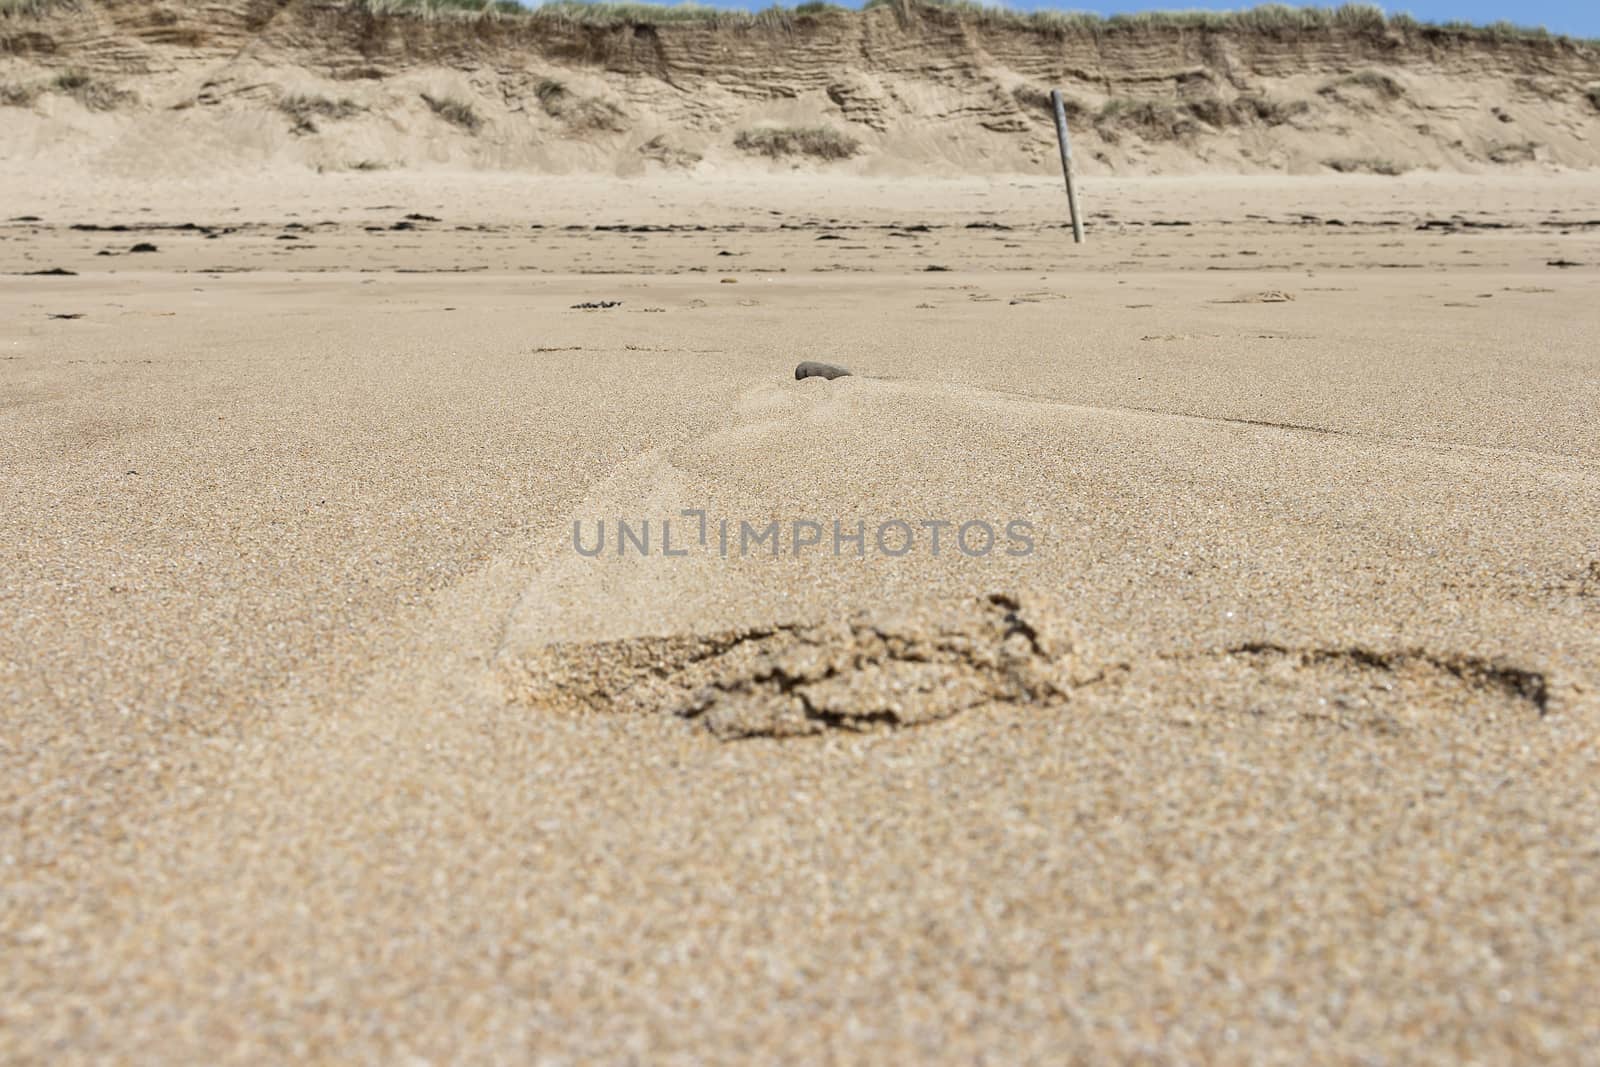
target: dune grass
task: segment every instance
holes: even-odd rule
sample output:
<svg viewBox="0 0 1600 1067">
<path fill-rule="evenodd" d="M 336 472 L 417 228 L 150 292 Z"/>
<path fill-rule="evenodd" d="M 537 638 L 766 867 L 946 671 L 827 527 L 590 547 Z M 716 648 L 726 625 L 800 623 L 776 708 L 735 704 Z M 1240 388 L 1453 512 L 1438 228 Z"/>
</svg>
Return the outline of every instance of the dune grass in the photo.
<svg viewBox="0 0 1600 1067">
<path fill-rule="evenodd" d="M 806 4 L 804 12 L 776 7 L 763 11 L 728 10 L 694 3 L 660 4 L 579 0 L 554 0 L 535 7 L 525 7 L 513 0 L 346 0 L 351 4 L 376 14 L 412 16 L 426 18 L 508 18 L 591 26 L 660 25 L 679 23 L 696 23 L 724 26 L 791 25 L 797 16 L 817 16 L 828 4 Z"/>
<path fill-rule="evenodd" d="M 73 97 L 85 108 L 92 111 L 107 111 L 137 100 L 136 94 L 119 88 L 115 84 L 88 72 L 80 70 L 70 70 L 59 74 L 48 84 L 50 89 Z"/>
<path fill-rule="evenodd" d="M 526 16 L 530 10 L 514 0 L 358 0 L 353 6 L 359 6 L 375 14 L 398 14 L 431 17 L 480 16 Z"/>
<path fill-rule="evenodd" d="M 40 90 L 35 86 L 17 83 L 0 84 L 0 106 L 15 107 L 30 107 L 40 94 Z"/>
<path fill-rule="evenodd" d="M 137 94 L 119 87 L 115 83 L 84 70 L 70 69 L 59 73 L 46 82 L 33 84 L 17 83 L 0 84 L 0 106 L 29 107 L 45 92 L 54 92 L 70 96 L 86 109 L 93 111 L 107 111 L 138 102 Z"/>
<path fill-rule="evenodd" d="M 1063 107 L 1070 124 L 1088 118 L 1113 140 L 1119 128 L 1136 132 L 1152 140 L 1173 140 L 1196 130 L 1196 121 L 1219 129 L 1256 123 L 1272 126 L 1283 125 L 1312 110 L 1307 100 L 1285 100 L 1264 95 L 1242 95 L 1230 100 L 1213 94 L 1179 101 L 1169 101 L 1122 97 L 1108 100 L 1097 113 L 1071 96 L 1063 96 Z M 1024 82 L 1012 88 L 1011 96 L 1024 109 L 1049 115 L 1053 109 L 1048 91 Z"/>
<path fill-rule="evenodd" d="M 959 13 L 982 25 L 1028 28 L 1042 31 L 1091 32 L 1164 29 L 1303 31 L 1333 29 L 1382 30 L 1387 19 L 1377 6 L 1351 3 L 1335 7 L 1292 7 L 1275 3 L 1236 11 L 1175 10 L 1143 12 L 1105 16 L 1076 11 L 1044 10 L 1025 12 L 987 5 L 971 0 L 866 0 L 865 9 L 889 8 L 904 20 L 926 13 Z"/>
<path fill-rule="evenodd" d="M 1286 34 L 1333 31 L 1413 34 L 1429 37 L 1472 38 L 1493 41 L 1543 39 L 1568 41 L 1543 29 L 1499 22 L 1485 26 L 1460 22 L 1424 23 L 1405 15 L 1386 16 L 1379 7 L 1358 2 L 1326 7 L 1299 7 L 1271 4 L 1235 11 L 1155 11 L 1108 16 L 1059 10 L 1019 11 L 968 0 L 866 0 L 864 11 L 890 10 L 903 25 L 925 18 L 956 18 L 987 28 L 1029 31 L 1052 36 L 1184 31 Z M 793 28 L 802 21 L 855 16 L 849 9 L 816 0 L 788 8 L 778 6 L 751 11 L 721 9 L 694 3 L 658 4 L 596 0 L 558 0 L 526 9 L 512 0 L 344 0 L 373 13 L 427 17 L 516 18 L 590 26 L 649 26 L 696 22 L 713 26 Z M 51 0 L 0 0 L 4 3 L 47 3 Z"/>
<path fill-rule="evenodd" d="M 442 119 L 471 133 L 475 133 L 483 126 L 483 120 L 470 103 L 448 96 L 437 97 L 425 92 L 420 96 L 431 110 Z"/>
<path fill-rule="evenodd" d="M 1010 29 L 1055 36 L 1187 31 L 1286 34 L 1338 31 L 1500 42 L 1542 40 L 1572 43 L 1574 39 L 1503 21 L 1483 26 L 1464 22 L 1424 23 L 1406 15 L 1387 16 L 1376 6 L 1356 2 L 1327 7 L 1295 7 L 1276 3 L 1235 11 L 1154 11 L 1105 17 L 1081 12 L 1048 10 L 1023 12 L 969 0 L 866 0 L 865 11 L 890 10 L 903 25 L 923 19 L 957 19 L 989 29 Z M 754 11 L 728 10 L 693 3 L 659 4 L 597 0 L 558 0 L 529 8 L 514 0 L 335 0 L 345 6 L 378 15 L 440 19 L 515 19 L 597 27 L 652 26 L 689 22 L 724 27 L 795 29 L 799 24 L 859 15 L 823 0 L 809 0 L 791 8 L 776 6 Z M 93 0 L 0 0 L 0 16 L 35 14 L 56 7 L 74 8 Z M 1581 41 L 1589 46 L 1600 46 L 1600 41 Z"/>
<path fill-rule="evenodd" d="M 1133 132 L 1146 141 L 1157 142 L 1176 140 L 1199 129 L 1194 120 L 1181 107 L 1167 101 L 1125 98 L 1113 98 L 1105 103 L 1094 119 L 1095 128 L 1108 143 L 1117 143 L 1122 131 Z"/>
<path fill-rule="evenodd" d="M 546 78 L 541 80 L 535 88 L 535 95 L 547 113 L 555 114 L 563 101 L 568 95 L 568 91 L 564 83 L 555 79 Z"/>
<path fill-rule="evenodd" d="M 1150 142 L 1174 141 L 1201 131 L 1202 124 L 1218 129 L 1261 123 L 1270 126 L 1282 125 L 1310 111 L 1310 104 L 1302 99 L 1287 101 L 1265 96 L 1249 95 L 1226 100 L 1214 94 L 1180 101 L 1122 98 L 1109 99 L 1092 119 L 1095 127 L 1105 141 L 1116 143 L 1124 132 L 1133 133 Z"/>
<path fill-rule="evenodd" d="M 72 0 L 0 0 L 0 17 L 15 15 L 35 15 L 52 8 L 76 6 Z"/>
<path fill-rule="evenodd" d="M 800 21 L 825 16 L 827 5 L 802 5 L 807 10 L 789 9 L 776 6 L 764 10 L 750 11 L 720 9 L 693 3 L 666 5 L 639 3 L 593 2 L 586 0 L 553 0 L 532 11 L 532 17 L 568 24 L 605 27 L 626 25 L 645 26 L 691 23 L 714 27 L 747 28 L 766 27 L 790 30 Z"/>
<path fill-rule="evenodd" d="M 628 127 L 625 114 L 615 105 L 599 98 L 585 98 L 579 100 L 563 112 L 562 117 L 571 129 L 605 132 L 624 132 Z"/>
<path fill-rule="evenodd" d="M 1457 21 L 1438 24 L 1422 22 L 1404 14 L 1386 16 L 1379 6 L 1363 3 L 1345 3 L 1338 6 L 1295 6 L 1273 3 L 1233 11 L 1159 10 L 1106 16 L 1074 11 L 1045 10 L 1025 12 L 984 4 L 974 0 L 866 0 L 865 9 L 889 8 L 904 22 L 929 13 L 957 13 L 980 25 L 1026 29 L 1053 34 L 1108 34 L 1117 32 L 1190 30 L 1280 35 L 1328 31 L 1379 33 L 1391 31 L 1429 36 L 1464 37 L 1500 41 L 1535 39 L 1569 41 L 1540 27 L 1526 27 L 1503 21 L 1483 26 Z"/>
<path fill-rule="evenodd" d="M 825 160 L 840 160 L 850 158 L 860 150 L 860 142 L 853 137 L 828 127 L 763 127 L 755 129 L 739 131 L 733 144 L 742 150 L 774 158 L 782 158 L 799 155 Z"/>
<path fill-rule="evenodd" d="M 670 144 L 663 135 L 657 135 L 639 146 L 638 151 L 640 155 L 669 167 L 688 168 L 700 162 L 703 157 L 698 153 L 676 147 Z"/>
<path fill-rule="evenodd" d="M 1042 113 L 1049 117 L 1054 111 L 1049 91 L 1032 84 L 1023 83 L 1014 87 L 1011 92 L 1013 98 L 1023 109 Z M 1069 122 L 1083 118 L 1091 113 L 1091 109 L 1074 97 L 1063 95 L 1063 109 Z"/>
<path fill-rule="evenodd" d="M 1052 102 L 1048 91 L 1037 86 L 1024 83 L 1014 87 L 1012 91 L 1012 97 L 1022 108 L 1044 111 L 1052 111 Z"/>
<path fill-rule="evenodd" d="M 1240 96 L 1231 105 L 1236 123 L 1242 115 L 1252 117 L 1270 126 L 1283 125 L 1311 110 L 1311 104 L 1305 100 L 1282 100 L 1271 96 Z"/>
<path fill-rule="evenodd" d="M 540 81 L 535 87 L 534 93 L 545 113 L 562 120 L 572 129 L 611 132 L 622 132 L 627 128 L 626 117 L 622 110 L 608 101 L 594 97 L 581 97 L 574 94 L 559 80 L 547 78 Z"/>
<path fill-rule="evenodd" d="M 1499 164 L 1510 164 L 1537 161 L 1541 145 L 1537 142 L 1526 141 L 1493 145 L 1486 153 L 1487 158 L 1492 162 Z"/>
<path fill-rule="evenodd" d="M 1337 172 L 1345 174 L 1365 173 L 1386 176 L 1398 176 L 1405 173 L 1407 169 L 1404 165 L 1386 159 L 1366 157 L 1362 158 L 1342 157 L 1325 160 L 1324 165 Z"/>
<path fill-rule="evenodd" d="M 278 108 L 285 113 L 294 117 L 317 116 L 336 120 L 351 117 L 364 109 L 347 98 L 333 99 L 313 94 L 287 94 L 278 101 Z"/>
<path fill-rule="evenodd" d="M 314 133 L 318 131 L 315 119 L 320 118 L 338 121 L 359 113 L 364 109 L 345 97 L 337 100 L 313 94 L 288 94 L 278 100 L 277 108 L 294 120 L 293 133 Z"/>
</svg>

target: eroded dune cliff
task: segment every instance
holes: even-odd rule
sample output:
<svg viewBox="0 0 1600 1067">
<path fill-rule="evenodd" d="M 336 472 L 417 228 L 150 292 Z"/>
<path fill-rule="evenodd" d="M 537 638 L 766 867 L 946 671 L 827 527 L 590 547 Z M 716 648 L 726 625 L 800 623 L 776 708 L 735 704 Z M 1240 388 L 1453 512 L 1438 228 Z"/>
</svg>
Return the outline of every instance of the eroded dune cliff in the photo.
<svg viewBox="0 0 1600 1067">
<path fill-rule="evenodd" d="M 832 167 L 846 173 L 1035 173 L 1055 152 L 1046 90 L 1066 92 L 1082 167 L 1090 174 L 1401 172 L 1414 169 L 1587 168 L 1600 164 L 1600 45 L 1541 35 L 1426 26 L 1348 10 L 1318 18 L 1039 19 L 903 0 L 859 12 L 825 8 L 739 17 L 567 8 L 517 15 L 427 15 L 348 0 L 85 0 L 15 4 L 0 19 L 0 117 L 6 169 L 41 172 L 69 162 L 99 173 L 147 176 L 280 165 L 327 169 L 452 166 L 630 174 L 660 168 Z"/>
</svg>

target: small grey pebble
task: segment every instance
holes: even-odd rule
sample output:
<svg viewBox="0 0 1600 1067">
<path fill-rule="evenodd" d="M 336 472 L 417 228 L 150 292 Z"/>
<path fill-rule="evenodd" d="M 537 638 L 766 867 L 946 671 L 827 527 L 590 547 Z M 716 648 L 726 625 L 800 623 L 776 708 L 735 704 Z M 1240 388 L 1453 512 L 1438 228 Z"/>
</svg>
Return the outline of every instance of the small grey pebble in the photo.
<svg viewBox="0 0 1600 1067">
<path fill-rule="evenodd" d="M 795 380 L 801 380 L 811 377 L 820 377 L 830 380 L 844 376 L 850 376 L 852 371 L 841 366 L 821 362 L 809 361 L 804 361 L 795 366 Z"/>
</svg>

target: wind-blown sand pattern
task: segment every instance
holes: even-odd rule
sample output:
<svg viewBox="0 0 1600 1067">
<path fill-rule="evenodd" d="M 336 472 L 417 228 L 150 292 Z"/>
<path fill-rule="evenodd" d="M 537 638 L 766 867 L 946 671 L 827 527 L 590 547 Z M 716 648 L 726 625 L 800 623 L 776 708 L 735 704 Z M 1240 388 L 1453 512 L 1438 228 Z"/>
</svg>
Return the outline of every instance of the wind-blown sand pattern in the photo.
<svg viewBox="0 0 1600 1067">
<path fill-rule="evenodd" d="M 607 174 L 535 176 L 449 149 L 389 170 L 317 172 L 276 128 L 250 167 L 157 184 L 141 168 L 198 109 L 156 112 L 154 87 L 199 78 L 213 47 L 134 5 L 92 5 L 80 40 L 63 12 L 0 19 L 0 37 L 58 43 L 0 61 L 8 72 L 91 54 L 141 57 L 137 104 L 94 114 L 60 93 L 0 118 L 0 749 L 0 1062 L 190 1062 L 1591 1062 L 1600 1037 L 1600 458 L 1600 187 L 1592 172 L 1514 163 L 1463 173 L 1085 177 L 1090 242 L 1072 246 L 1058 171 L 941 179 L 873 175 L 891 149 L 861 132 L 877 163 L 725 160 L 629 180 L 581 141 L 539 149 Z M 829 540 L 794 551 L 794 522 L 879 524 L 948 519 L 943 551 L 835 553 Z M 306 3 L 228 38 L 243 63 L 275 33 L 307 39 L 331 8 Z M 780 551 L 718 552 L 716 519 L 780 522 Z M 982 518 L 1000 534 L 987 555 L 952 548 L 959 524 Z M 362 92 L 412 89 L 385 45 Z M 1436 68 L 1407 58 L 1406 85 L 1463 78 L 1441 45 Z M 248 142 L 225 133 L 191 142 L 209 160 L 247 157 Z M 617 521 L 651 529 L 651 554 L 618 550 Z M 232 122 L 285 123 L 283 112 L 234 100 Z M 850 377 L 794 379 L 806 360 L 848 365 Z M 1010 520 L 1028 521 L 1032 551 L 1007 553 Z M 53 180 L 70 155 L 94 180 Z"/>
</svg>

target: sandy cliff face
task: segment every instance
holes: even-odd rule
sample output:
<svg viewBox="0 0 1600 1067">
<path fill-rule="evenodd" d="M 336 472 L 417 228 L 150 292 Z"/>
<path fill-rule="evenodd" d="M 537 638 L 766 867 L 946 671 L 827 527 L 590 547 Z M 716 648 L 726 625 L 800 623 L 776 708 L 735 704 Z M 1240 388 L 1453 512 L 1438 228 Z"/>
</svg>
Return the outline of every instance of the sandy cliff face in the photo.
<svg viewBox="0 0 1600 1067">
<path fill-rule="evenodd" d="M 328 169 L 457 166 L 630 174 L 657 168 L 830 167 L 857 173 L 1027 173 L 1052 165 L 1054 146 L 1045 93 L 1057 86 L 1068 95 L 1078 155 L 1087 174 L 1401 172 L 1413 169 L 1590 168 L 1600 159 L 1600 48 L 1571 41 L 1446 32 L 1406 25 L 1288 31 L 1165 25 L 1046 28 L 926 6 L 800 15 L 746 26 L 725 21 L 591 24 L 568 18 L 422 18 L 378 13 L 338 0 L 218 0 L 196 4 L 131 0 L 88 0 L 0 18 L 0 121 L 7 169 L 32 171 L 72 163 L 100 173 L 148 175 L 281 165 Z"/>
</svg>

